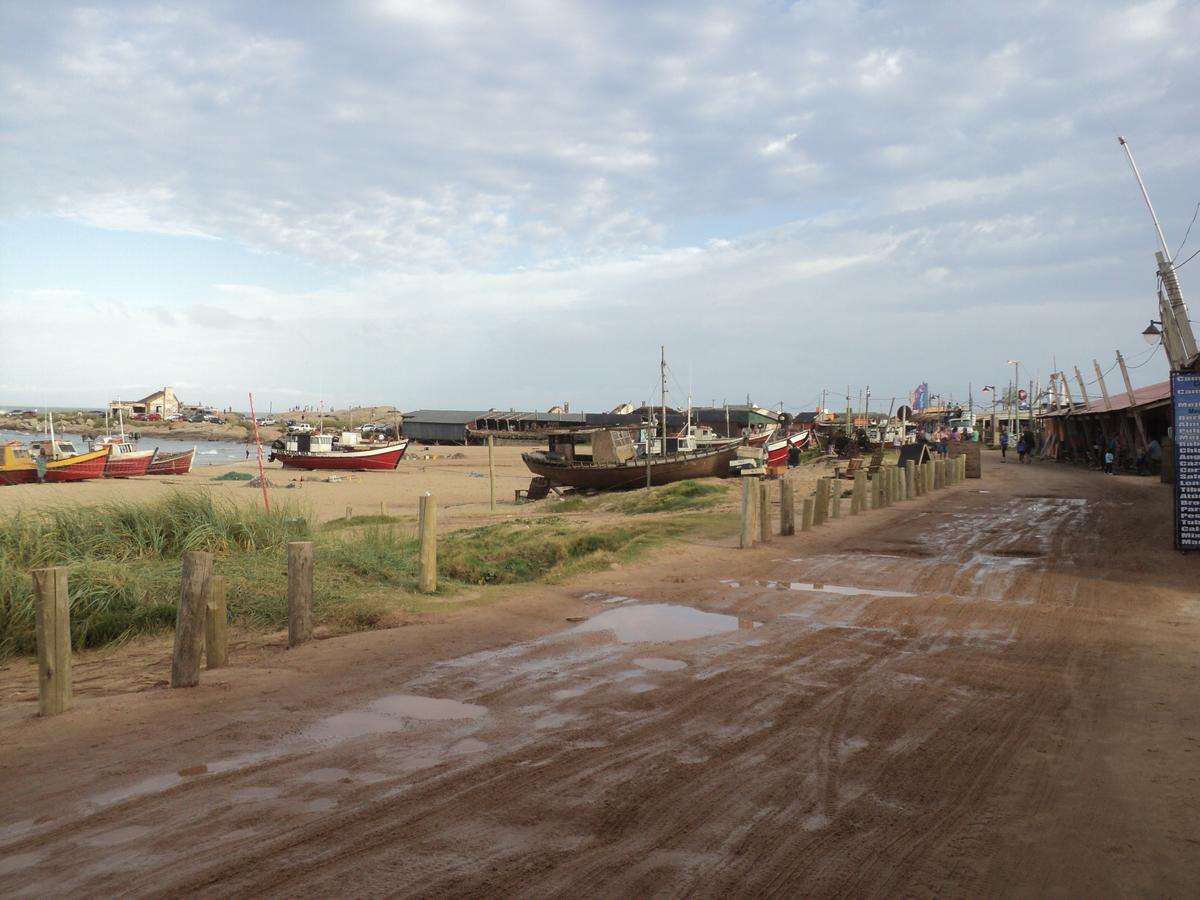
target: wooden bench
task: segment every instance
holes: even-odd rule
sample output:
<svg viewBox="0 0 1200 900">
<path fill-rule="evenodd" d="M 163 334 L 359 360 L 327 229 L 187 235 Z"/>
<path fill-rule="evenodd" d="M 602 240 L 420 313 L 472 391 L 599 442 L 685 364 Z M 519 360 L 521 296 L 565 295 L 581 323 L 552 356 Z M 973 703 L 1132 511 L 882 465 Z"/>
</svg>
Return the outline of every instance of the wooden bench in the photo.
<svg viewBox="0 0 1200 900">
<path fill-rule="evenodd" d="M 873 453 L 867 471 L 867 477 L 871 478 L 879 471 L 882 466 L 884 452 L 881 450 Z"/>
<path fill-rule="evenodd" d="M 835 478 L 853 479 L 856 473 L 861 470 L 863 461 L 861 457 L 855 457 L 846 461 L 846 464 L 844 468 L 835 465 Z"/>
</svg>

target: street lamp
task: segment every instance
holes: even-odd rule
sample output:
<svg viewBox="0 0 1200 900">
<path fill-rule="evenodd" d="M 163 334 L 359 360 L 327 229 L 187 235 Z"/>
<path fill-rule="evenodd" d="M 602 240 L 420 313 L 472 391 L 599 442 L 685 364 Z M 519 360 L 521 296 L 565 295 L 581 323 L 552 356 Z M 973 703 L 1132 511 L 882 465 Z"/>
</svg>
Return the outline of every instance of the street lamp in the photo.
<svg viewBox="0 0 1200 900">
<path fill-rule="evenodd" d="M 1015 435 L 1019 430 L 1020 425 L 1019 418 L 1019 395 L 1020 387 L 1019 370 L 1020 360 L 1008 359 L 1008 364 L 1014 365 L 1014 394 L 1013 398 L 1014 404 L 1014 423 L 1013 434 Z"/>
<path fill-rule="evenodd" d="M 1162 332 L 1159 327 L 1163 325 L 1162 321 L 1154 320 L 1150 320 L 1150 324 L 1142 333 L 1146 343 L 1152 346 L 1158 344 L 1162 339 Z"/>
</svg>

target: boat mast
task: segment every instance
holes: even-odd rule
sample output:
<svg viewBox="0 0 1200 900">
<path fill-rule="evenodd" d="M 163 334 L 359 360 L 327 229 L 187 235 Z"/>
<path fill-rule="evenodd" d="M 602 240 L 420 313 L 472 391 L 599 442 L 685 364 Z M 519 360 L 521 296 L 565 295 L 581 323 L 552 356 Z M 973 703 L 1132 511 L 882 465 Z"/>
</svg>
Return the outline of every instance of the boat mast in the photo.
<svg viewBox="0 0 1200 900">
<path fill-rule="evenodd" d="M 660 364 L 661 380 L 661 395 L 662 421 L 660 427 L 661 442 L 660 455 L 665 457 L 666 453 L 667 428 L 666 383 L 665 345 L 660 345 L 661 360 Z"/>
</svg>

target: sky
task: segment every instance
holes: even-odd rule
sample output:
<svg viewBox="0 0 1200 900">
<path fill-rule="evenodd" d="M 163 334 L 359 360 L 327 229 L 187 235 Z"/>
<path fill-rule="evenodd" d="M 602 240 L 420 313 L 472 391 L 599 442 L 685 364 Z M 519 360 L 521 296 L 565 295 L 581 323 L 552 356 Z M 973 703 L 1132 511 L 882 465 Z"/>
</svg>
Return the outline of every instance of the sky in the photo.
<svg viewBox="0 0 1200 900">
<path fill-rule="evenodd" d="M 95 406 L 173 385 L 184 401 L 245 410 L 249 391 L 259 407 L 392 405 L 396 407 L 597 411 L 658 398 L 660 348 L 666 346 L 669 404 L 746 402 L 801 411 L 871 390 L 872 409 L 904 402 L 915 387 L 990 407 L 982 386 L 1023 381 L 1078 366 L 1089 383 L 1123 351 L 1135 386 L 1166 379 L 1166 361 L 1140 335 L 1156 312 L 1153 226 L 1116 135 L 1128 138 L 1177 262 L 1200 248 L 1200 224 L 1178 252 L 1200 199 L 1200 5 L 1194 0 L 1123 2 L 612 2 L 351 0 L 347 2 L 55 3 L 2 1 L 0 33 L 0 405 Z M 1185 297 L 1200 265 L 1179 269 Z"/>
</svg>

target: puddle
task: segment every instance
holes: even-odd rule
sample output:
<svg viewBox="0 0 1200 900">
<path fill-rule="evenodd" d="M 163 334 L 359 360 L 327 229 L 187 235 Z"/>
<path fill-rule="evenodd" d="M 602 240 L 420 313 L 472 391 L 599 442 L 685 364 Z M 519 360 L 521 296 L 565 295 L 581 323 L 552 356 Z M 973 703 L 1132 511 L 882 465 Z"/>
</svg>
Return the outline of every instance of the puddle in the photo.
<svg viewBox="0 0 1200 900">
<path fill-rule="evenodd" d="M 302 807 L 305 812 L 319 812 L 330 811 L 338 806 L 338 801 L 331 798 L 321 798 L 305 803 Z"/>
<path fill-rule="evenodd" d="M 669 604 L 635 604 L 608 610 L 597 615 L 571 630 L 578 632 L 611 631 L 621 643 L 644 642 L 656 643 L 691 640 L 744 629 L 758 628 L 762 624 L 746 619 L 740 620 L 734 616 L 711 613 L 689 607 Z"/>
<path fill-rule="evenodd" d="M 182 777 L 190 777 L 209 773 L 208 766 L 204 764 L 184 768 L 178 771 L 178 775 Z"/>
<path fill-rule="evenodd" d="M 821 814 L 813 814 L 806 817 L 800 822 L 805 831 L 811 832 L 820 831 L 829 825 L 831 820 L 828 816 Z"/>
<path fill-rule="evenodd" d="M 658 658 L 639 658 L 633 660 L 634 664 L 642 668 L 654 671 L 663 671 L 665 672 L 676 671 L 686 668 L 688 664 L 681 660 Z"/>
<path fill-rule="evenodd" d="M 143 837 L 151 833 L 153 829 L 147 826 L 131 825 L 98 833 L 90 837 L 83 839 L 83 843 L 90 846 L 101 847 L 114 846 L 130 842 Z"/>
<path fill-rule="evenodd" d="M 589 688 L 582 687 L 578 688 L 561 689 L 556 691 L 552 694 L 553 699 L 558 700 L 570 699 L 581 696 L 588 692 Z"/>
<path fill-rule="evenodd" d="M 391 733 L 407 729 L 411 720 L 436 721 L 480 718 L 488 711 L 484 707 L 447 699 L 399 694 L 380 698 L 368 704 L 363 708 L 333 715 L 319 721 L 302 733 L 304 737 L 318 741 L 345 740 L 366 735 Z"/>
<path fill-rule="evenodd" d="M 656 689 L 656 685 L 651 684 L 644 682 L 635 682 L 627 687 L 628 692 L 631 694 L 640 694 L 649 692 Z"/>
<path fill-rule="evenodd" d="M 866 595 L 880 597 L 895 597 L 899 598 L 916 597 L 915 593 L 881 589 L 856 587 L 830 584 L 819 582 L 812 583 L 796 582 L 779 583 L 780 588 L 786 586 L 787 590 L 836 594 L 848 596 Z M 767 587 L 776 586 L 776 582 L 768 582 Z"/>
<path fill-rule="evenodd" d="M 489 748 L 489 744 L 483 741 L 472 738 L 466 738 L 457 742 L 450 747 L 448 752 L 452 754 L 467 754 L 485 751 Z"/>
</svg>

